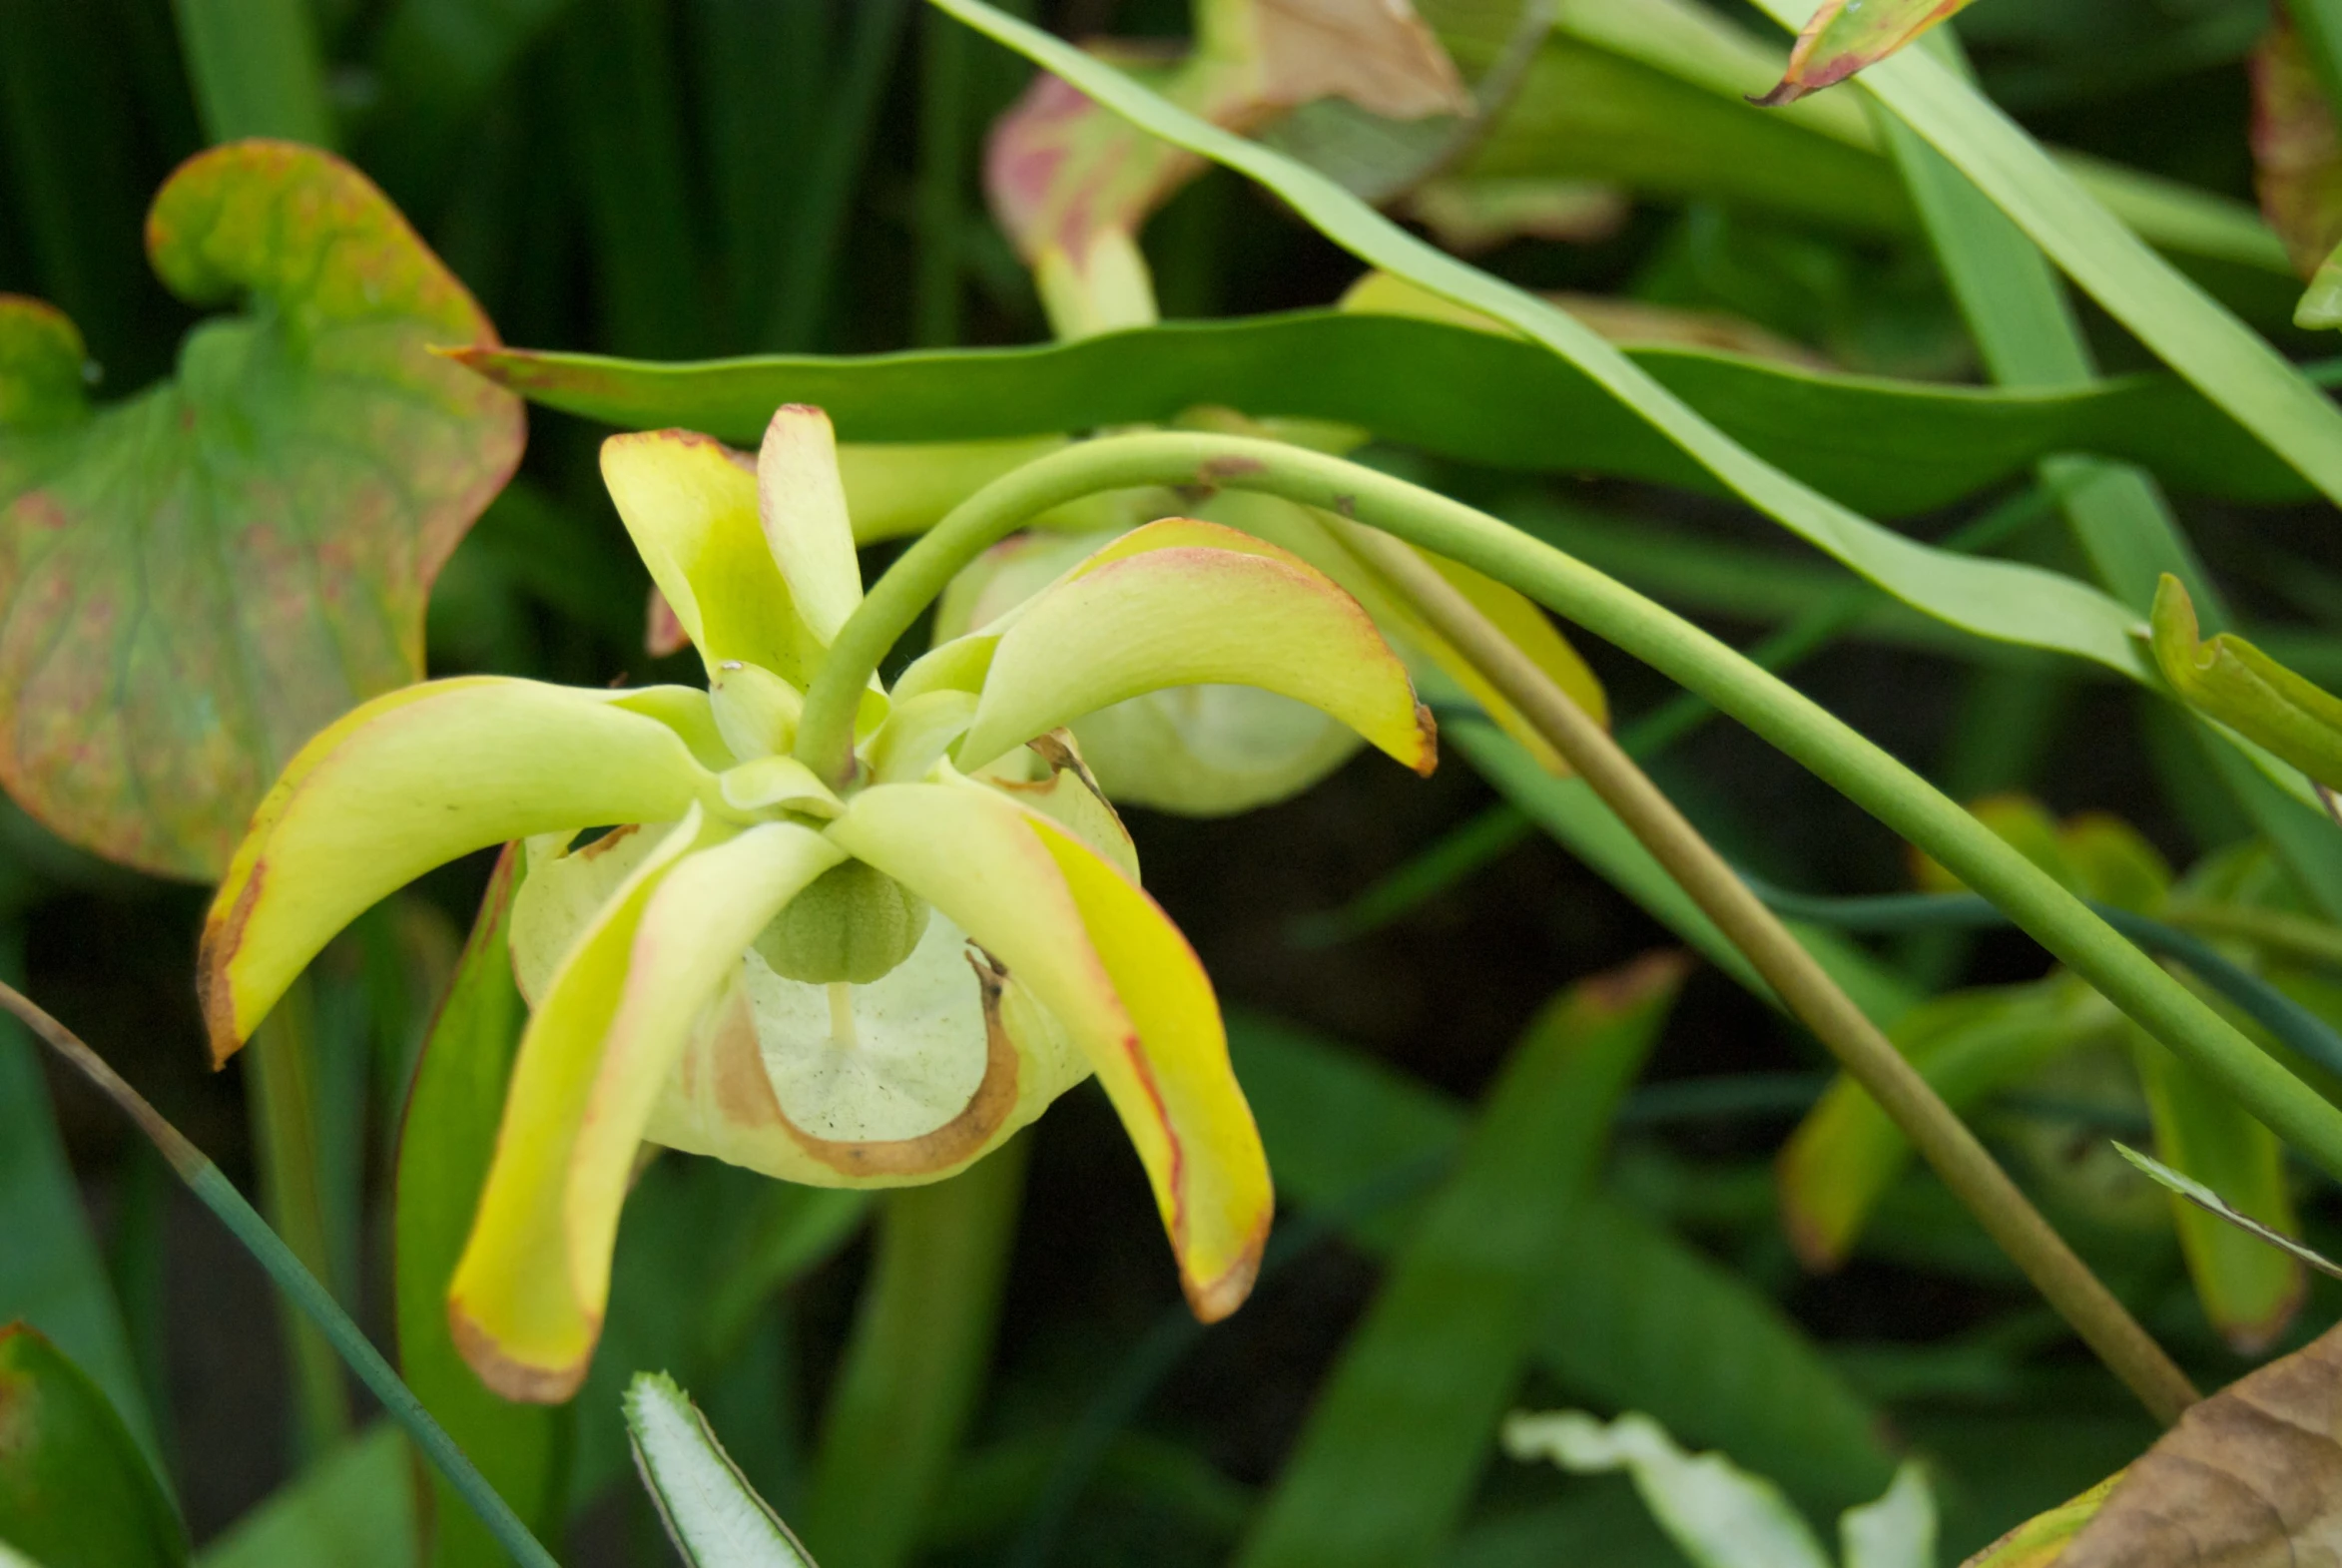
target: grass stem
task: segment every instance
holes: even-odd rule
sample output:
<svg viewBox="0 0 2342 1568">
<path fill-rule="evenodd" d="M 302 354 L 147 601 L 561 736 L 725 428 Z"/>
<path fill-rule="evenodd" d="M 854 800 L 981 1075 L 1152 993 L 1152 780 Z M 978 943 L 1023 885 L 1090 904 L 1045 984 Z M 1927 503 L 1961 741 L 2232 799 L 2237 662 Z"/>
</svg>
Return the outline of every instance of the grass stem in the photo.
<svg viewBox="0 0 2342 1568">
<path fill-rule="evenodd" d="M 14 1015 L 129 1116 L 188 1188 L 219 1219 L 317 1329 L 425 1456 L 472 1508 L 518 1568 L 559 1568 L 556 1562 L 431 1415 L 322 1285 L 216 1166 L 85 1042 L 15 988 L 0 982 L 0 1007 Z"/>
</svg>

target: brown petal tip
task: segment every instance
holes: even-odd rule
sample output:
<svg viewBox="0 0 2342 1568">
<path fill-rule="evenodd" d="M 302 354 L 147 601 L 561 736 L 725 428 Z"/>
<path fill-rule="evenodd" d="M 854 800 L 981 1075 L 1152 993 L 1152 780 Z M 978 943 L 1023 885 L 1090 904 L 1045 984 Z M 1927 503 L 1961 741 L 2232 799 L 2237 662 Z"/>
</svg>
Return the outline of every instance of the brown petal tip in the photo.
<svg viewBox="0 0 2342 1568">
<path fill-rule="evenodd" d="M 1437 769 L 1439 760 L 1438 729 L 1436 718 L 1430 708 L 1419 701 L 1416 705 L 1416 720 L 1421 743 L 1417 757 L 1410 765 L 1420 777 L 1430 777 Z"/>
<path fill-rule="evenodd" d="M 521 1362 L 507 1355 L 497 1341 L 467 1315 L 459 1299 L 451 1296 L 447 1304 L 450 1332 L 460 1354 L 488 1389 L 509 1401 L 556 1405 L 572 1399 L 584 1381 L 591 1361 L 590 1353 L 568 1366 L 548 1367 Z M 599 1320 L 592 1325 L 598 1337 Z"/>
<path fill-rule="evenodd" d="M 1199 1322 L 1207 1324 L 1222 1320 L 1238 1309 L 1249 1297 L 1257 1280 L 1272 1217 L 1264 1215 L 1239 1257 L 1229 1268 L 1210 1281 L 1197 1281 L 1182 1270 L 1181 1284 L 1192 1312 Z"/>
<path fill-rule="evenodd" d="M 206 1025 L 213 1069 L 221 1069 L 246 1041 L 238 1025 L 234 986 L 229 971 L 269 870 L 265 857 L 253 866 L 234 902 L 224 910 L 216 907 L 207 918 L 199 943 L 197 982 L 199 1006 Z"/>
</svg>

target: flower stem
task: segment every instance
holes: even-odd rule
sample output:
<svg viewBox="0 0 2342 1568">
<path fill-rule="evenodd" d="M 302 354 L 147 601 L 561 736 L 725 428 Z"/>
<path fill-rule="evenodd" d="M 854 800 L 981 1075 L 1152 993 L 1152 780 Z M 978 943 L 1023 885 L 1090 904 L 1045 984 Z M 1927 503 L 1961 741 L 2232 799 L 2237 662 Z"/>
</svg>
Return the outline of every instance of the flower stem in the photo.
<svg viewBox="0 0 2342 1568">
<path fill-rule="evenodd" d="M 12 1013 L 130 1117 L 188 1188 L 217 1217 L 323 1335 L 419 1449 L 475 1511 L 504 1550 L 520 1568 L 559 1568 L 556 1562 L 432 1416 L 322 1285 L 213 1163 L 85 1042 L 14 988 L 0 982 L 0 1008 Z"/>
<path fill-rule="evenodd" d="M 1461 651 L 1563 757 L 1755 967 L 1780 998 L 1883 1108 L 1985 1229 L 2108 1367 L 2167 1425 L 2198 1396 L 2185 1375 L 2061 1239 L 1950 1107 L 1605 731 L 1422 557 L 1388 534 L 1350 524 L 1338 524 L 1344 543 L 1413 604 L 1435 630 Z"/>
<path fill-rule="evenodd" d="M 1363 521 L 1491 576 L 1652 666 L 1750 728 L 1939 861 L 2170 1049 L 2214 1077 L 2263 1123 L 2332 1175 L 2342 1177 L 2342 1112 L 2309 1089 L 2045 872 L 1891 755 L 1788 685 L 1661 606 L 1566 554 L 1464 504 L 1363 466 L 1280 443 L 1211 433 L 1155 432 L 1098 438 L 1045 456 L 992 483 L 964 502 L 899 558 L 846 625 L 808 695 L 796 755 L 826 779 L 844 781 L 853 773 L 852 727 L 858 695 L 878 662 L 958 569 L 1038 512 L 1101 490 L 1157 485 L 1252 489 Z"/>
<path fill-rule="evenodd" d="M 951 1465 L 989 1364 L 1015 1223 L 1024 1188 L 1026 1141 L 1020 1137 L 945 1182 L 884 1193 L 872 1272 L 826 1414 L 815 1475 L 801 1515 L 802 1534 L 826 1568 L 898 1568 L 909 1560 L 934 1491 Z"/>
</svg>

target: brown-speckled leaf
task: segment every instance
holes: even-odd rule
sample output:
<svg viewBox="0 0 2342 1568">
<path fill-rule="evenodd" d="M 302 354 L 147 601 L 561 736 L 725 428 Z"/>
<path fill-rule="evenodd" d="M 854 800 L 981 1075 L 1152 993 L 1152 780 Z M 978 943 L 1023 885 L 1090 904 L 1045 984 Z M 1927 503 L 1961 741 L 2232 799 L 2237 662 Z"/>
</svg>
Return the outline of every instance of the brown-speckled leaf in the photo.
<svg viewBox="0 0 2342 1568">
<path fill-rule="evenodd" d="M 2096 1514 L 2055 1561 L 2058 1568 L 2327 1568 L 2342 1561 L 2342 1329 L 2335 1329 L 2296 1353 L 2270 1363 L 2194 1407 L 2115 1483 Z"/>
<path fill-rule="evenodd" d="M 1926 31 L 1964 8 L 1970 0 L 1827 0 L 1801 31 L 1782 82 L 1756 102 L 1769 108 L 1783 105 L 1835 84 L 1908 45 Z"/>
<path fill-rule="evenodd" d="M 147 249 L 162 280 L 191 303 L 245 306 L 190 332 L 173 378 L 102 410 L 83 401 L 80 339 L 64 316 L 38 301 L 0 296 L 0 784 L 63 837 L 153 872 L 200 878 L 219 872 L 265 786 L 306 737 L 361 700 L 420 677 L 424 602 L 435 573 L 518 460 L 524 428 L 517 399 L 429 351 L 432 345 L 494 344 L 488 319 L 379 191 L 331 155 L 292 144 L 244 141 L 199 154 L 167 181 L 148 219 Z"/>
<path fill-rule="evenodd" d="M 2304 41 L 2280 11 L 2250 59 L 2253 106 L 2251 135 L 2256 191 L 2262 212 L 2281 239 L 2298 273 L 2309 277 L 2342 240 L 2342 141 Z"/>
</svg>

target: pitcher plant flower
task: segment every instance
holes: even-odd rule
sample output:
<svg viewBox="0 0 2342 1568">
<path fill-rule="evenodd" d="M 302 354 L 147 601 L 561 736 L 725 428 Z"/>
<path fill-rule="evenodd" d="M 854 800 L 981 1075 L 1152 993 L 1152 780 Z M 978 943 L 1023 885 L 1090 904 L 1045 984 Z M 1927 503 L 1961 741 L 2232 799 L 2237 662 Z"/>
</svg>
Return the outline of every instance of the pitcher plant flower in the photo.
<svg viewBox="0 0 2342 1568">
<path fill-rule="evenodd" d="M 708 686 L 588 691 L 495 676 L 428 681 L 367 703 L 312 739 L 260 806 L 211 909 L 200 955 L 204 1008 L 217 1060 L 234 1053 L 328 939 L 375 901 L 438 864 L 513 839 L 528 844 L 511 934 L 512 963 L 531 1006 L 473 1229 L 448 1294 L 455 1338 L 486 1383 L 509 1397 L 559 1401 L 579 1386 L 600 1332 L 621 1206 L 642 1143 L 707 1154 L 793 1182 L 874 1187 L 938 1181 L 995 1149 L 1069 1087 L 1095 1072 L 1143 1163 L 1193 1310 L 1211 1321 L 1248 1294 L 1273 1210 L 1269 1173 L 1206 973 L 1180 932 L 1140 886 L 1132 844 L 1062 727 L 1084 714 L 1150 691 L 1207 683 L 1260 687 L 1314 705 L 1420 773 L 1435 764 L 1435 732 L 1402 664 L 1354 598 L 1292 553 L 1212 522 L 1167 518 L 1112 540 L 988 627 L 931 650 L 885 692 L 874 677 L 860 705 L 851 778 L 827 782 L 790 755 L 806 690 L 863 594 L 830 422 L 818 408 L 779 409 L 755 459 L 675 429 L 613 437 L 601 449 L 605 481 L 637 548 L 707 670 Z"/>
</svg>

